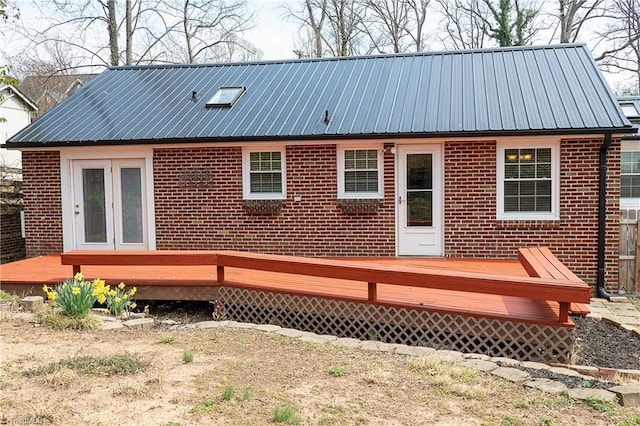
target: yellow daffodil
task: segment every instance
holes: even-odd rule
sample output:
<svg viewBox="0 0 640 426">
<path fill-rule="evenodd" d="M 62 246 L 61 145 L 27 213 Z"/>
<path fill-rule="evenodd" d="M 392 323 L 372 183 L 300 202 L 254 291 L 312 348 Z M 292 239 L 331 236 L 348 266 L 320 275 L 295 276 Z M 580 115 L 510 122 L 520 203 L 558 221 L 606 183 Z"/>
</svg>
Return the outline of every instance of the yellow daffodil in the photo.
<svg viewBox="0 0 640 426">
<path fill-rule="evenodd" d="M 73 295 L 77 295 L 81 292 L 79 287 L 73 287 L 72 289 L 72 293 Z"/>
<path fill-rule="evenodd" d="M 106 296 L 104 294 L 100 294 L 97 299 L 98 303 L 103 304 L 106 302 Z"/>
<path fill-rule="evenodd" d="M 48 292 L 47 295 L 48 299 L 51 300 L 55 300 L 56 294 L 57 293 L 52 292 Z"/>
<path fill-rule="evenodd" d="M 133 303 L 130 305 L 131 309 L 135 309 L 137 307 L 136 303 Z"/>
<path fill-rule="evenodd" d="M 116 295 L 116 291 L 115 290 L 111 290 L 107 293 L 111 296 L 115 296 Z"/>
<path fill-rule="evenodd" d="M 43 292 L 48 293 L 49 289 L 48 286 L 44 285 L 43 286 L 42 288 Z"/>
<path fill-rule="evenodd" d="M 115 299 L 114 299 L 116 303 L 119 303 L 123 300 L 119 297 L 115 297 Z"/>
<path fill-rule="evenodd" d="M 130 296 L 132 296 L 136 294 L 137 290 L 137 289 L 138 288 L 134 287 L 130 290 L 129 294 L 130 292 Z"/>
<path fill-rule="evenodd" d="M 84 279 L 84 277 L 82 273 L 80 272 L 78 272 L 74 277 L 75 280 L 78 281 L 83 281 Z"/>
<path fill-rule="evenodd" d="M 93 281 L 93 286 L 96 287 L 100 288 L 104 287 L 105 283 L 105 281 L 101 279 L 98 278 Z"/>
<path fill-rule="evenodd" d="M 123 299 L 126 300 L 129 298 L 129 295 L 125 293 L 123 296 Z"/>
<path fill-rule="evenodd" d="M 124 290 L 125 286 L 124 282 L 121 282 L 118 286 L 118 288 L 122 290 L 123 288 Z"/>
</svg>

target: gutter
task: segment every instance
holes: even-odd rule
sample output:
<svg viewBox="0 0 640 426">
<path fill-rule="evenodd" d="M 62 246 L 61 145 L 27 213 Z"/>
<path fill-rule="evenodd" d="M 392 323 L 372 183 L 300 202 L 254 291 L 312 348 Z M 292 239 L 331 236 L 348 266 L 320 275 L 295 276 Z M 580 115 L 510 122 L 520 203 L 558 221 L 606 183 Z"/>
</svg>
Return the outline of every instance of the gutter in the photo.
<svg viewBox="0 0 640 426">
<path fill-rule="evenodd" d="M 607 154 L 613 140 L 612 133 L 605 133 L 605 137 L 599 153 L 599 197 L 598 220 L 598 245 L 597 274 L 597 297 L 609 300 L 613 295 L 606 290 L 605 285 L 605 253 L 606 231 L 606 200 Z M 640 297 L 640 294 L 627 294 L 625 293 L 618 296 L 636 298 Z"/>
</svg>

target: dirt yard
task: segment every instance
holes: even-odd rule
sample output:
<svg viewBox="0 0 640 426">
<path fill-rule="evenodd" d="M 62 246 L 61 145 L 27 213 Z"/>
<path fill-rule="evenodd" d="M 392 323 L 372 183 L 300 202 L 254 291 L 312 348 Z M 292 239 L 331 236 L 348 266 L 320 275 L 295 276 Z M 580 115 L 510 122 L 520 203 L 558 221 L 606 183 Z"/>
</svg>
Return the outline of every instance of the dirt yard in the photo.
<svg viewBox="0 0 640 426">
<path fill-rule="evenodd" d="M 6 316 L 0 318 L 0 424 L 119 425 L 261 425 L 266 424 L 361 425 L 629 425 L 640 424 L 640 411 L 596 402 L 585 403 L 528 389 L 491 376 L 432 358 L 420 358 L 311 344 L 273 334 L 241 329 L 187 329 L 171 331 L 166 329 L 99 331 L 57 331 Z"/>
</svg>

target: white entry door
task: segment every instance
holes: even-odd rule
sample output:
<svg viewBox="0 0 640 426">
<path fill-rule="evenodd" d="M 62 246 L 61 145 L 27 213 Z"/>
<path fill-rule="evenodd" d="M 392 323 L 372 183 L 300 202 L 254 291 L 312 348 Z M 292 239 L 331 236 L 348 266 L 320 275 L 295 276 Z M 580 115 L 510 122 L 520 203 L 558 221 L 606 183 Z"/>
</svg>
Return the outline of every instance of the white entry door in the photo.
<svg viewBox="0 0 640 426">
<path fill-rule="evenodd" d="M 413 146 L 398 146 L 397 201 L 398 255 L 406 255 L 439 256 L 443 255 L 442 192 L 442 149 L 440 145 L 417 145 Z"/>
<path fill-rule="evenodd" d="M 73 162 L 73 204 L 75 243 L 75 249 L 111 250 L 116 249 L 148 249 L 148 239 L 146 235 L 146 217 L 144 173 L 144 159 L 124 159 L 122 160 L 77 160 Z"/>
</svg>

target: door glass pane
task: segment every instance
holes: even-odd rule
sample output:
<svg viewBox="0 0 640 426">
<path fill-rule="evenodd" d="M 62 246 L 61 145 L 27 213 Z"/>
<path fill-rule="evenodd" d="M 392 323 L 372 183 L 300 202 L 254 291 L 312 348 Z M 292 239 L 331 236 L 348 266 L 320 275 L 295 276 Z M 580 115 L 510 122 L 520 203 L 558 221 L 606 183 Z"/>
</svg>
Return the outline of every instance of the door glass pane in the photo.
<svg viewBox="0 0 640 426">
<path fill-rule="evenodd" d="M 407 187 L 409 190 L 424 189 L 432 189 L 432 154 L 407 154 Z"/>
<path fill-rule="evenodd" d="M 407 194 L 407 226 L 432 226 L 432 191 L 412 191 Z"/>
<path fill-rule="evenodd" d="M 407 154 L 407 191 L 406 195 L 407 203 L 407 226 L 433 226 L 433 219 L 432 202 L 433 192 L 432 154 Z"/>
<path fill-rule="evenodd" d="M 143 243 L 143 227 L 142 204 L 142 193 L 141 168 L 121 168 L 120 171 L 122 206 L 121 216 L 122 220 L 122 239 L 123 243 Z"/>
<path fill-rule="evenodd" d="M 104 169 L 82 169 L 83 182 L 84 218 L 84 232 L 85 242 L 90 243 L 107 243 L 105 199 L 105 190 Z"/>
</svg>

